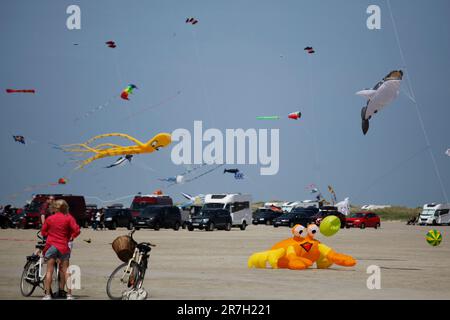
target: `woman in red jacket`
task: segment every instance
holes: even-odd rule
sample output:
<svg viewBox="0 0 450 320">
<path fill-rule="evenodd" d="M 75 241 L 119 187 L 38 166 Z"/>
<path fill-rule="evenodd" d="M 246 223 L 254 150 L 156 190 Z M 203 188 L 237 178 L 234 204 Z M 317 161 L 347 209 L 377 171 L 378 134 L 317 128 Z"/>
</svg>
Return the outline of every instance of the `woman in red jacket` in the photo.
<svg viewBox="0 0 450 320">
<path fill-rule="evenodd" d="M 51 299 L 50 291 L 54 268 L 57 258 L 60 262 L 60 271 L 62 282 L 59 287 L 64 288 L 68 277 L 67 270 L 69 266 L 70 252 L 69 243 L 80 234 L 80 229 L 74 218 L 69 213 L 69 207 L 66 201 L 62 200 L 58 200 L 54 202 L 54 214 L 46 219 L 41 231 L 42 235 L 47 237 L 46 245 L 44 249 L 44 255 L 47 262 L 47 271 L 44 284 L 45 288 L 45 294 L 44 299 L 47 300 Z M 66 299 L 73 299 L 72 295 L 68 294 Z"/>
</svg>

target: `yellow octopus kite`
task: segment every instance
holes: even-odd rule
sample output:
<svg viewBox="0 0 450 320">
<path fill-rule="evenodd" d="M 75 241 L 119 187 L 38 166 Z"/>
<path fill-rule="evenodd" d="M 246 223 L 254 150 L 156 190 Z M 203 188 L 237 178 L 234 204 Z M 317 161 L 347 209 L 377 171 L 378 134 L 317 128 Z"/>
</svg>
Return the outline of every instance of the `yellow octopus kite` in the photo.
<svg viewBox="0 0 450 320">
<path fill-rule="evenodd" d="M 82 161 L 80 165 L 77 169 L 80 169 L 95 160 L 106 157 L 124 155 L 130 155 L 147 153 L 151 153 L 169 145 L 171 142 L 171 135 L 167 133 L 160 133 L 156 135 L 151 139 L 145 143 L 142 142 L 126 134 L 118 133 L 109 133 L 96 136 L 81 144 L 73 144 L 61 146 L 61 149 L 67 152 L 88 153 L 92 153 L 94 155 Z M 89 146 L 94 141 L 102 138 L 106 138 L 109 137 L 119 137 L 127 139 L 135 143 L 135 145 L 125 146 L 109 143 L 104 143 L 94 146 Z"/>
</svg>

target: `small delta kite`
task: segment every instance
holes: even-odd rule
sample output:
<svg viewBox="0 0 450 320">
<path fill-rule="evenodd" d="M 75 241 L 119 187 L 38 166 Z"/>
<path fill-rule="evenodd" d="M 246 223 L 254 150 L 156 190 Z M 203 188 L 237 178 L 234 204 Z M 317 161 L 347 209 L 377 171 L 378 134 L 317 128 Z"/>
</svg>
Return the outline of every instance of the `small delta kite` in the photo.
<svg viewBox="0 0 450 320">
<path fill-rule="evenodd" d="M 192 18 L 187 18 L 185 22 L 190 24 L 194 25 L 198 23 L 198 19 L 197 21 L 196 19 L 191 17 Z"/>
<path fill-rule="evenodd" d="M 137 89 L 137 86 L 133 84 L 130 84 L 123 90 L 121 94 L 121 98 L 125 100 L 129 100 L 128 96 L 133 93 L 134 89 Z"/>
<path fill-rule="evenodd" d="M 362 126 L 362 130 L 364 135 L 368 132 L 369 126 L 369 121 L 373 115 L 390 103 L 398 97 L 402 78 L 403 76 L 403 71 L 399 70 L 395 70 L 390 72 L 383 80 L 376 84 L 373 89 L 366 89 L 358 92 L 355 94 L 364 97 L 367 99 L 367 105 L 361 109 Z"/>
<path fill-rule="evenodd" d="M 109 48 L 116 48 L 116 45 L 114 41 L 107 41 L 106 44 Z"/>
<path fill-rule="evenodd" d="M 14 89 L 6 89 L 6 92 L 9 93 L 33 93 L 34 95 L 35 91 L 34 89 L 22 89 L 18 90 Z"/>
<path fill-rule="evenodd" d="M 125 157 L 121 157 L 118 159 L 112 164 L 104 168 L 111 168 L 117 166 L 123 165 L 127 160 L 131 163 L 131 162 L 133 155 L 126 155 Z"/>
<path fill-rule="evenodd" d="M 14 141 L 24 144 L 25 144 L 25 138 L 23 136 L 17 135 L 18 136 L 13 136 Z"/>
</svg>

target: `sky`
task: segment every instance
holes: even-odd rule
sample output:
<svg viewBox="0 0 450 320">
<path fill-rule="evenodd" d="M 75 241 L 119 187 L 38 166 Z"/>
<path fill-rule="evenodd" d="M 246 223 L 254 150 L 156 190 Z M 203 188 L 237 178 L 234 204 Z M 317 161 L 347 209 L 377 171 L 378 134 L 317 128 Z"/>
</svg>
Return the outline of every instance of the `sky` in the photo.
<svg viewBox="0 0 450 320">
<path fill-rule="evenodd" d="M 177 201 L 182 201 L 181 192 L 196 194 L 240 192 L 252 194 L 254 201 L 311 199 L 313 195 L 304 187 L 314 183 L 328 199 L 327 186 L 332 184 L 339 200 L 349 197 L 352 204 L 388 204 L 415 207 L 432 202 L 445 202 L 450 192 L 450 158 L 444 154 L 450 146 L 449 121 L 450 25 L 448 17 L 450 2 L 443 0 L 391 0 L 392 13 L 398 30 L 399 47 L 386 0 L 306 1 L 231 0 L 87 1 L 30 1 L 18 0 L 5 3 L 0 12 L 0 35 L 2 54 L 0 61 L 0 142 L 2 153 L 0 172 L 0 204 L 24 205 L 35 193 L 60 193 L 85 195 L 87 203 L 108 204 L 99 200 L 130 204 L 133 195 L 161 189 Z M 171 186 L 157 179 L 181 174 L 187 167 L 172 163 L 171 151 L 175 143 L 155 153 L 136 156 L 131 164 L 105 170 L 117 157 L 99 160 L 78 171 L 71 156 L 51 146 L 83 142 L 96 135 L 114 132 L 125 133 L 145 142 L 158 133 L 184 128 L 192 133 L 195 120 L 202 120 L 203 129 L 279 129 L 280 168 L 276 175 L 260 176 L 260 165 L 227 165 L 188 183 Z M 399 97 L 374 117 L 367 136 L 362 135 L 360 111 L 366 102 L 354 92 L 372 87 L 392 70 L 403 69 L 405 73 Z M 368 6 L 375 4 L 381 8 L 381 30 L 368 30 L 366 23 Z M 68 30 L 66 8 L 73 4 L 81 8 L 81 30 Z M 138 87 L 128 101 L 121 100 L 119 94 L 130 82 Z M 244 174 L 242 181 L 223 173 L 223 168 L 239 168 Z M 6 88 L 36 89 L 36 94 L 6 94 Z M 260 115 L 280 115 L 282 119 L 275 121 L 255 120 Z M 302 111 L 302 118 L 297 121 L 287 119 L 288 113 Z M 13 141 L 12 135 L 24 135 L 26 146 Z M 66 185 L 50 186 L 61 177 L 69 179 Z M 199 22 L 195 25 L 185 24 L 186 17 L 195 17 Z M 115 41 L 118 48 L 110 49 L 104 44 L 109 40 Z M 302 49 L 313 46 L 316 53 L 310 56 Z M 87 116 L 82 116 L 101 105 L 105 107 Z M 194 172 L 193 176 L 209 170 L 206 166 Z"/>
</svg>

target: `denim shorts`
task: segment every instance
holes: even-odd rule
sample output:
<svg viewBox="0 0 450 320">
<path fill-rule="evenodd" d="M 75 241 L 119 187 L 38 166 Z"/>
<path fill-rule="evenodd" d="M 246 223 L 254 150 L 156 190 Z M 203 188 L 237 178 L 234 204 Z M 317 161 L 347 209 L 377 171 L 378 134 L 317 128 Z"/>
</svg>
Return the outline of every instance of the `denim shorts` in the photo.
<svg viewBox="0 0 450 320">
<path fill-rule="evenodd" d="M 52 246 L 46 251 L 45 255 L 45 259 L 48 260 L 53 258 L 54 259 L 59 259 L 62 261 L 69 260 L 70 258 L 70 252 L 69 252 L 65 254 L 61 254 L 61 253 L 56 247 Z"/>
</svg>

